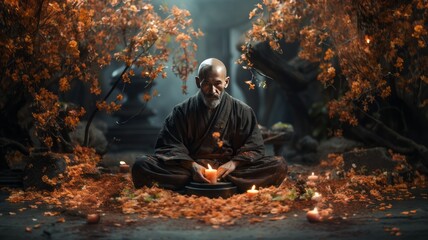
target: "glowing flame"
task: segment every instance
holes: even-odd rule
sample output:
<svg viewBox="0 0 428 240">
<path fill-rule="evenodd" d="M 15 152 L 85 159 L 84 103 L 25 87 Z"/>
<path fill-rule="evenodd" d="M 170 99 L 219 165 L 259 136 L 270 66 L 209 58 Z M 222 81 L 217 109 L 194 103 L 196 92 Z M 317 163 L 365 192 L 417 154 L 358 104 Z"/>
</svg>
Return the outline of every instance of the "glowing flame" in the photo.
<svg viewBox="0 0 428 240">
<path fill-rule="evenodd" d="M 254 184 L 251 189 L 247 190 L 247 194 L 250 194 L 247 196 L 252 197 L 259 193 L 259 192 L 260 191 L 256 190 L 256 186 Z"/>
<path fill-rule="evenodd" d="M 312 176 L 314 176 L 314 172 L 312 172 Z"/>
<path fill-rule="evenodd" d="M 125 165 L 127 163 L 124 161 L 120 161 L 120 165 Z"/>
<path fill-rule="evenodd" d="M 316 206 L 313 210 L 313 212 L 318 213 L 318 210 Z"/>
<path fill-rule="evenodd" d="M 208 169 L 211 170 L 212 170 L 212 166 L 211 168 L 210 164 L 208 164 Z"/>
<path fill-rule="evenodd" d="M 370 44 L 371 40 L 369 36 L 367 35 L 366 34 L 365 39 L 366 43 L 369 44 Z"/>
</svg>

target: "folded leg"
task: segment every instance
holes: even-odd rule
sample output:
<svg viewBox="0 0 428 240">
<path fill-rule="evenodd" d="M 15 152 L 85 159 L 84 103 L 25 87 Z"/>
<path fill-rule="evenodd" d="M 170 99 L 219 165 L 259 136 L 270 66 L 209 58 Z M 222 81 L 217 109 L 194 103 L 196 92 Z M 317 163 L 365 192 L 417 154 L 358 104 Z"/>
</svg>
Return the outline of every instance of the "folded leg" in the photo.
<svg viewBox="0 0 428 240">
<path fill-rule="evenodd" d="M 140 188 L 144 186 L 152 187 L 155 183 L 160 187 L 167 189 L 175 190 L 179 190 L 184 188 L 191 180 L 192 176 L 190 171 L 182 167 L 178 164 L 165 164 L 164 161 L 159 159 L 154 156 L 143 156 L 137 159 L 132 168 L 132 177 L 135 188 Z"/>
<path fill-rule="evenodd" d="M 258 187 L 279 186 L 287 175 L 287 165 L 285 160 L 283 157 L 273 156 L 269 156 L 261 158 L 253 163 L 244 164 L 239 166 L 231 173 L 226 177 L 228 181 L 233 182 L 238 188 L 238 192 L 243 192 L 255 185 Z"/>
</svg>

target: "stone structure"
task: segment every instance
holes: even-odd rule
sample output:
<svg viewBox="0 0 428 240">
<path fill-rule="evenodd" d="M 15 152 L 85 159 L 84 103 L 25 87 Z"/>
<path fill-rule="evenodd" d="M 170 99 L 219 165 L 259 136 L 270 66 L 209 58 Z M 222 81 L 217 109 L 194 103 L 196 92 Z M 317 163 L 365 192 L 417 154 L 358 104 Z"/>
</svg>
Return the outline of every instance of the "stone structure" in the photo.
<svg viewBox="0 0 428 240">
<path fill-rule="evenodd" d="M 136 70 L 135 76 L 131 78 L 131 84 L 124 87 L 123 85 L 119 85 L 118 89 L 123 89 L 124 99 L 121 109 L 112 115 L 118 119 L 114 124 L 109 127 L 107 135 L 110 142 L 110 151 L 140 151 L 149 152 L 153 151 L 155 142 L 160 128 L 150 125 L 149 118 L 155 115 L 154 111 L 149 108 L 145 102 L 141 99 L 144 93 L 149 91 L 150 87 L 146 88 L 147 82 L 139 76 L 138 71 Z M 112 73 L 112 81 L 115 81 L 120 75 L 123 69 L 119 68 Z M 155 83 L 151 83 L 152 87 Z"/>
</svg>

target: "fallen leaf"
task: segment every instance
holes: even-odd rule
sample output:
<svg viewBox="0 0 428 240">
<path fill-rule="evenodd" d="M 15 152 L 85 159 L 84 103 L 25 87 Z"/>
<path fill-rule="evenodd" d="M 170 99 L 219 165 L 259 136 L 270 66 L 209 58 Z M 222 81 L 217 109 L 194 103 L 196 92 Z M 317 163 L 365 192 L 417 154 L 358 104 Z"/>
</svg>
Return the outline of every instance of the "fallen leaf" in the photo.
<svg viewBox="0 0 428 240">
<path fill-rule="evenodd" d="M 135 219 L 126 219 L 125 222 L 126 223 L 128 224 L 137 222 L 137 220 Z"/>
<path fill-rule="evenodd" d="M 44 216 L 55 216 L 59 215 L 59 212 L 54 212 L 46 211 L 48 212 L 44 212 Z"/>
<path fill-rule="evenodd" d="M 268 220 L 275 221 L 282 220 L 286 218 L 286 217 L 284 214 L 283 216 L 273 217 Z"/>
<path fill-rule="evenodd" d="M 249 221 L 249 223 L 252 223 L 263 222 L 263 219 L 259 218 L 250 218 Z"/>
</svg>

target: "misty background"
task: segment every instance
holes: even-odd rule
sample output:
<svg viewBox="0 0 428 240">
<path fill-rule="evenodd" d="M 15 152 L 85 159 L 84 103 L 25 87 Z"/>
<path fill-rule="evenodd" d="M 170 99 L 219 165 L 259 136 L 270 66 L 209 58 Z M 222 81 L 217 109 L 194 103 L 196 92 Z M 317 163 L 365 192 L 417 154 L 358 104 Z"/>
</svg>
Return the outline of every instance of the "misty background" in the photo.
<svg viewBox="0 0 428 240">
<path fill-rule="evenodd" d="M 245 102 L 253 108 L 256 113 L 260 124 L 269 126 L 279 121 L 284 121 L 284 111 L 281 107 L 281 92 L 275 102 L 274 112 L 265 113 L 263 108 L 264 102 L 263 97 L 267 90 L 257 86 L 255 90 L 249 90 L 248 85 L 243 82 L 251 79 L 251 74 L 239 65 L 235 63 L 241 54 L 239 50 L 246 31 L 251 28 L 251 23 L 249 19 L 249 13 L 259 1 L 253 0 L 153 0 L 152 3 L 157 10 L 161 4 L 167 4 L 170 8 L 174 5 L 180 8 L 190 11 L 194 29 L 200 29 L 204 32 L 204 36 L 197 40 L 198 50 L 196 53 L 196 58 L 199 63 L 205 59 L 212 57 L 217 58 L 223 61 L 228 69 L 228 73 L 231 78 L 231 82 L 227 91 L 233 96 Z M 195 80 L 196 72 L 192 73 L 187 80 L 188 94 L 186 95 L 181 92 L 182 81 L 171 72 L 172 62 L 169 62 L 167 72 L 169 76 L 165 79 L 159 78 L 155 80 L 151 90 L 155 89 L 159 92 L 159 96 L 154 98 L 148 102 L 147 109 L 153 110 L 154 114 L 148 120 L 152 126 L 160 127 L 167 116 L 175 105 L 185 100 L 199 91 L 195 84 Z M 110 88 L 112 80 L 112 75 L 115 70 L 121 67 L 113 64 L 104 70 L 101 77 L 102 87 L 105 93 Z M 100 114 L 97 116 L 98 122 L 104 122 L 111 126 L 116 121 L 114 112 L 112 115 Z M 269 81 L 267 88 L 275 88 L 275 82 Z M 142 116 L 133 119 L 130 121 L 141 121 Z M 131 85 L 126 88 L 136 87 Z M 276 91 L 281 91 L 277 86 Z M 136 114 L 140 109 L 135 109 Z M 127 90 L 125 87 L 125 95 Z M 140 91 L 143 93 L 144 89 Z"/>
</svg>

